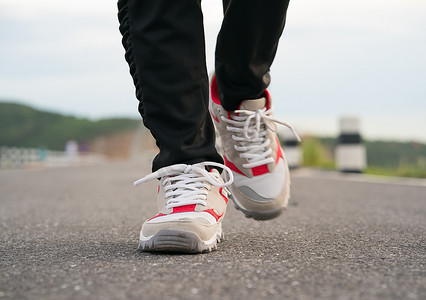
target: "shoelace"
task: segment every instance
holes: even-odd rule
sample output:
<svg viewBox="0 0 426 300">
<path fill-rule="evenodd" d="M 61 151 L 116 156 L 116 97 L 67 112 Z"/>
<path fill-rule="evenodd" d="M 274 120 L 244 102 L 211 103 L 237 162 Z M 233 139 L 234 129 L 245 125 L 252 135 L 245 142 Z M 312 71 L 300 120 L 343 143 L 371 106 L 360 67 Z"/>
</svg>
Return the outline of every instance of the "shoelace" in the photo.
<svg viewBox="0 0 426 300">
<path fill-rule="evenodd" d="M 205 162 L 194 165 L 178 164 L 162 168 L 134 182 L 134 186 L 138 186 L 142 183 L 158 178 L 166 177 L 162 183 L 164 187 L 166 201 L 166 209 L 187 205 L 200 204 L 205 206 L 208 192 L 211 190 L 211 186 L 224 187 L 231 185 L 234 177 L 231 170 L 227 167 L 221 164 L 213 162 Z M 219 167 L 223 169 L 228 175 L 229 180 L 222 183 L 220 174 L 206 171 L 205 166 Z"/>
<path fill-rule="evenodd" d="M 271 148 L 267 148 L 271 143 L 272 141 L 266 137 L 268 129 L 275 132 L 275 123 L 281 124 L 289 128 L 295 136 L 299 142 L 302 141 L 291 125 L 271 117 L 273 110 L 264 108 L 253 111 L 245 110 L 237 110 L 234 112 L 240 115 L 232 115 L 231 120 L 221 115 L 221 119 L 231 125 L 226 127 L 228 131 L 236 133 L 238 135 L 232 135 L 232 139 L 240 144 L 240 146 L 234 144 L 234 149 L 240 152 L 242 152 L 239 157 L 248 159 L 248 163 L 241 165 L 245 168 L 251 168 L 270 163 L 274 161 L 273 157 L 269 157 L 273 150 Z"/>
</svg>

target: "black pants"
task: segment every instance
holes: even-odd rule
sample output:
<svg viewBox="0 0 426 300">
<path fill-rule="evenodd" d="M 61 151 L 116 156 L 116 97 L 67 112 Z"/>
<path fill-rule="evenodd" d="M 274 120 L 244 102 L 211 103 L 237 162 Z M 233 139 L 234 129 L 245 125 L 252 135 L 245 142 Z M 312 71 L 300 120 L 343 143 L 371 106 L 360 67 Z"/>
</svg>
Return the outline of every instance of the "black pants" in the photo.
<svg viewBox="0 0 426 300">
<path fill-rule="evenodd" d="M 118 0 L 120 28 L 126 52 L 125 56 L 136 88 L 136 96 L 139 101 L 139 109 L 145 125 L 152 133 L 160 150 L 153 163 L 153 171 L 168 165 L 180 163 L 191 164 L 204 161 L 222 162 L 222 159 L 215 149 L 215 133 L 208 109 L 208 79 L 206 67 L 203 19 L 200 0 Z M 270 83 L 269 70 L 276 53 L 279 38 L 284 27 L 286 12 L 289 0 L 223 0 L 224 10 L 223 24 L 217 39 L 215 68 L 218 84 L 220 101 L 226 110 L 235 110 L 242 100 L 259 98 Z"/>
</svg>

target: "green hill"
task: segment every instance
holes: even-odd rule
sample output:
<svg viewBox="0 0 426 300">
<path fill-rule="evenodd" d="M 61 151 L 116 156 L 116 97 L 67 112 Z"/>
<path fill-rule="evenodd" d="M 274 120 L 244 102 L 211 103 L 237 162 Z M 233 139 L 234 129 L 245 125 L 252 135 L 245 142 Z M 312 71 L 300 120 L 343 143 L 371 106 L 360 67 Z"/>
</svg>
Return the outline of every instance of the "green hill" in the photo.
<svg viewBox="0 0 426 300">
<path fill-rule="evenodd" d="M 48 112 L 35 109 L 26 105 L 4 102 L 0 102 L 0 145 L 6 146 L 29 147 L 46 147 L 53 150 L 63 150 L 66 142 L 71 139 L 79 141 L 90 141 L 97 137 L 128 130 L 133 130 L 140 124 L 139 120 L 123 118 L 102 119 L 97 121 L 69 116 L 65 116 L 57 113 Z"/>
</svg>

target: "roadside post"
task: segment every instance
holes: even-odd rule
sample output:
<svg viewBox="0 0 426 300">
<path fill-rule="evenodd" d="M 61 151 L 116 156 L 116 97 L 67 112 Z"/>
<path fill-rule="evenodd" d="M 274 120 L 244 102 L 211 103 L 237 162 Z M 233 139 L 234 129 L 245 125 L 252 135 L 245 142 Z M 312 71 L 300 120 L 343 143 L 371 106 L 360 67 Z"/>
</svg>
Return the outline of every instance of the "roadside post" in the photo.
<svg viewBox="0 0 426 300">
<path fill-rule="evenodd" d="M 355 173 L 362 173 L 366 167 L 366 149 L 360 133 L 360 125 L 359 118 L 354 116 L 345 116 L 339 119 L 340 132 L 335 153 L 337 169 L 342 172 Z"/>
</svg>

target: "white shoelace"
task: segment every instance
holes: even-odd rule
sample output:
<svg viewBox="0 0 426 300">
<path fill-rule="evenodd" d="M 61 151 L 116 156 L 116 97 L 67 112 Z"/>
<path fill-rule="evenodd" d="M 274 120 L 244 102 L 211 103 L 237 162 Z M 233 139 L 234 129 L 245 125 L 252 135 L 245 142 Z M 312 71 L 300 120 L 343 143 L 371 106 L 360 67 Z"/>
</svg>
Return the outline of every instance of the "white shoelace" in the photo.
<svg viewBox="0 0 426 300">
<path fill-rule="evenodd" d="M 237 110 L 234 112 L 240 115 L 232 115 L 231 120 L 221 115 L 221 119 L 230 125 L 226 127 L 229 132 L 237 133 L 236 135 L 232 135 L 232 139 L 241 146 L 234 145 L 234 150 L 241 152 L 240 157 L 248 159 L 248 163 L 241 165 L 245 168 L 251 168 L 270 163 L 274 161 L 273 157 L 268 156 L 272 153 L 272 149 L 267 147 L 273 142 L 267 137 L 267 128 L 274 132 L 276 131 L 274 123 L 279 123 L 289 128 L 295 136 L 299 142 L 302 141 L 291 125 L 271 117 L 273 110 L 264 108 L 253 111 L 245 110 Z"/>
<path fill-rule="evenodd" d="M 162 183 L 164 187 L 166 201 L 166 209 L 187 205 L 200 204 L 205 206 L 208 192 L 211 190 L 211 186 L 224 187 L 231 185 L 233 181 L 233 175 L 231 170 L 227 167 L 221 164 L 213 162 L 205 162 L 194 165 L 178 164 L 162 168 L 134 182 L 134 186 L 157 178 L 161 178 L 167 176 Z M 222 183 L 220 174 L 213 172 L 208 172 L 204 166 L 221 167 L 228 175 L 229 180 Z"/>
</svg>

